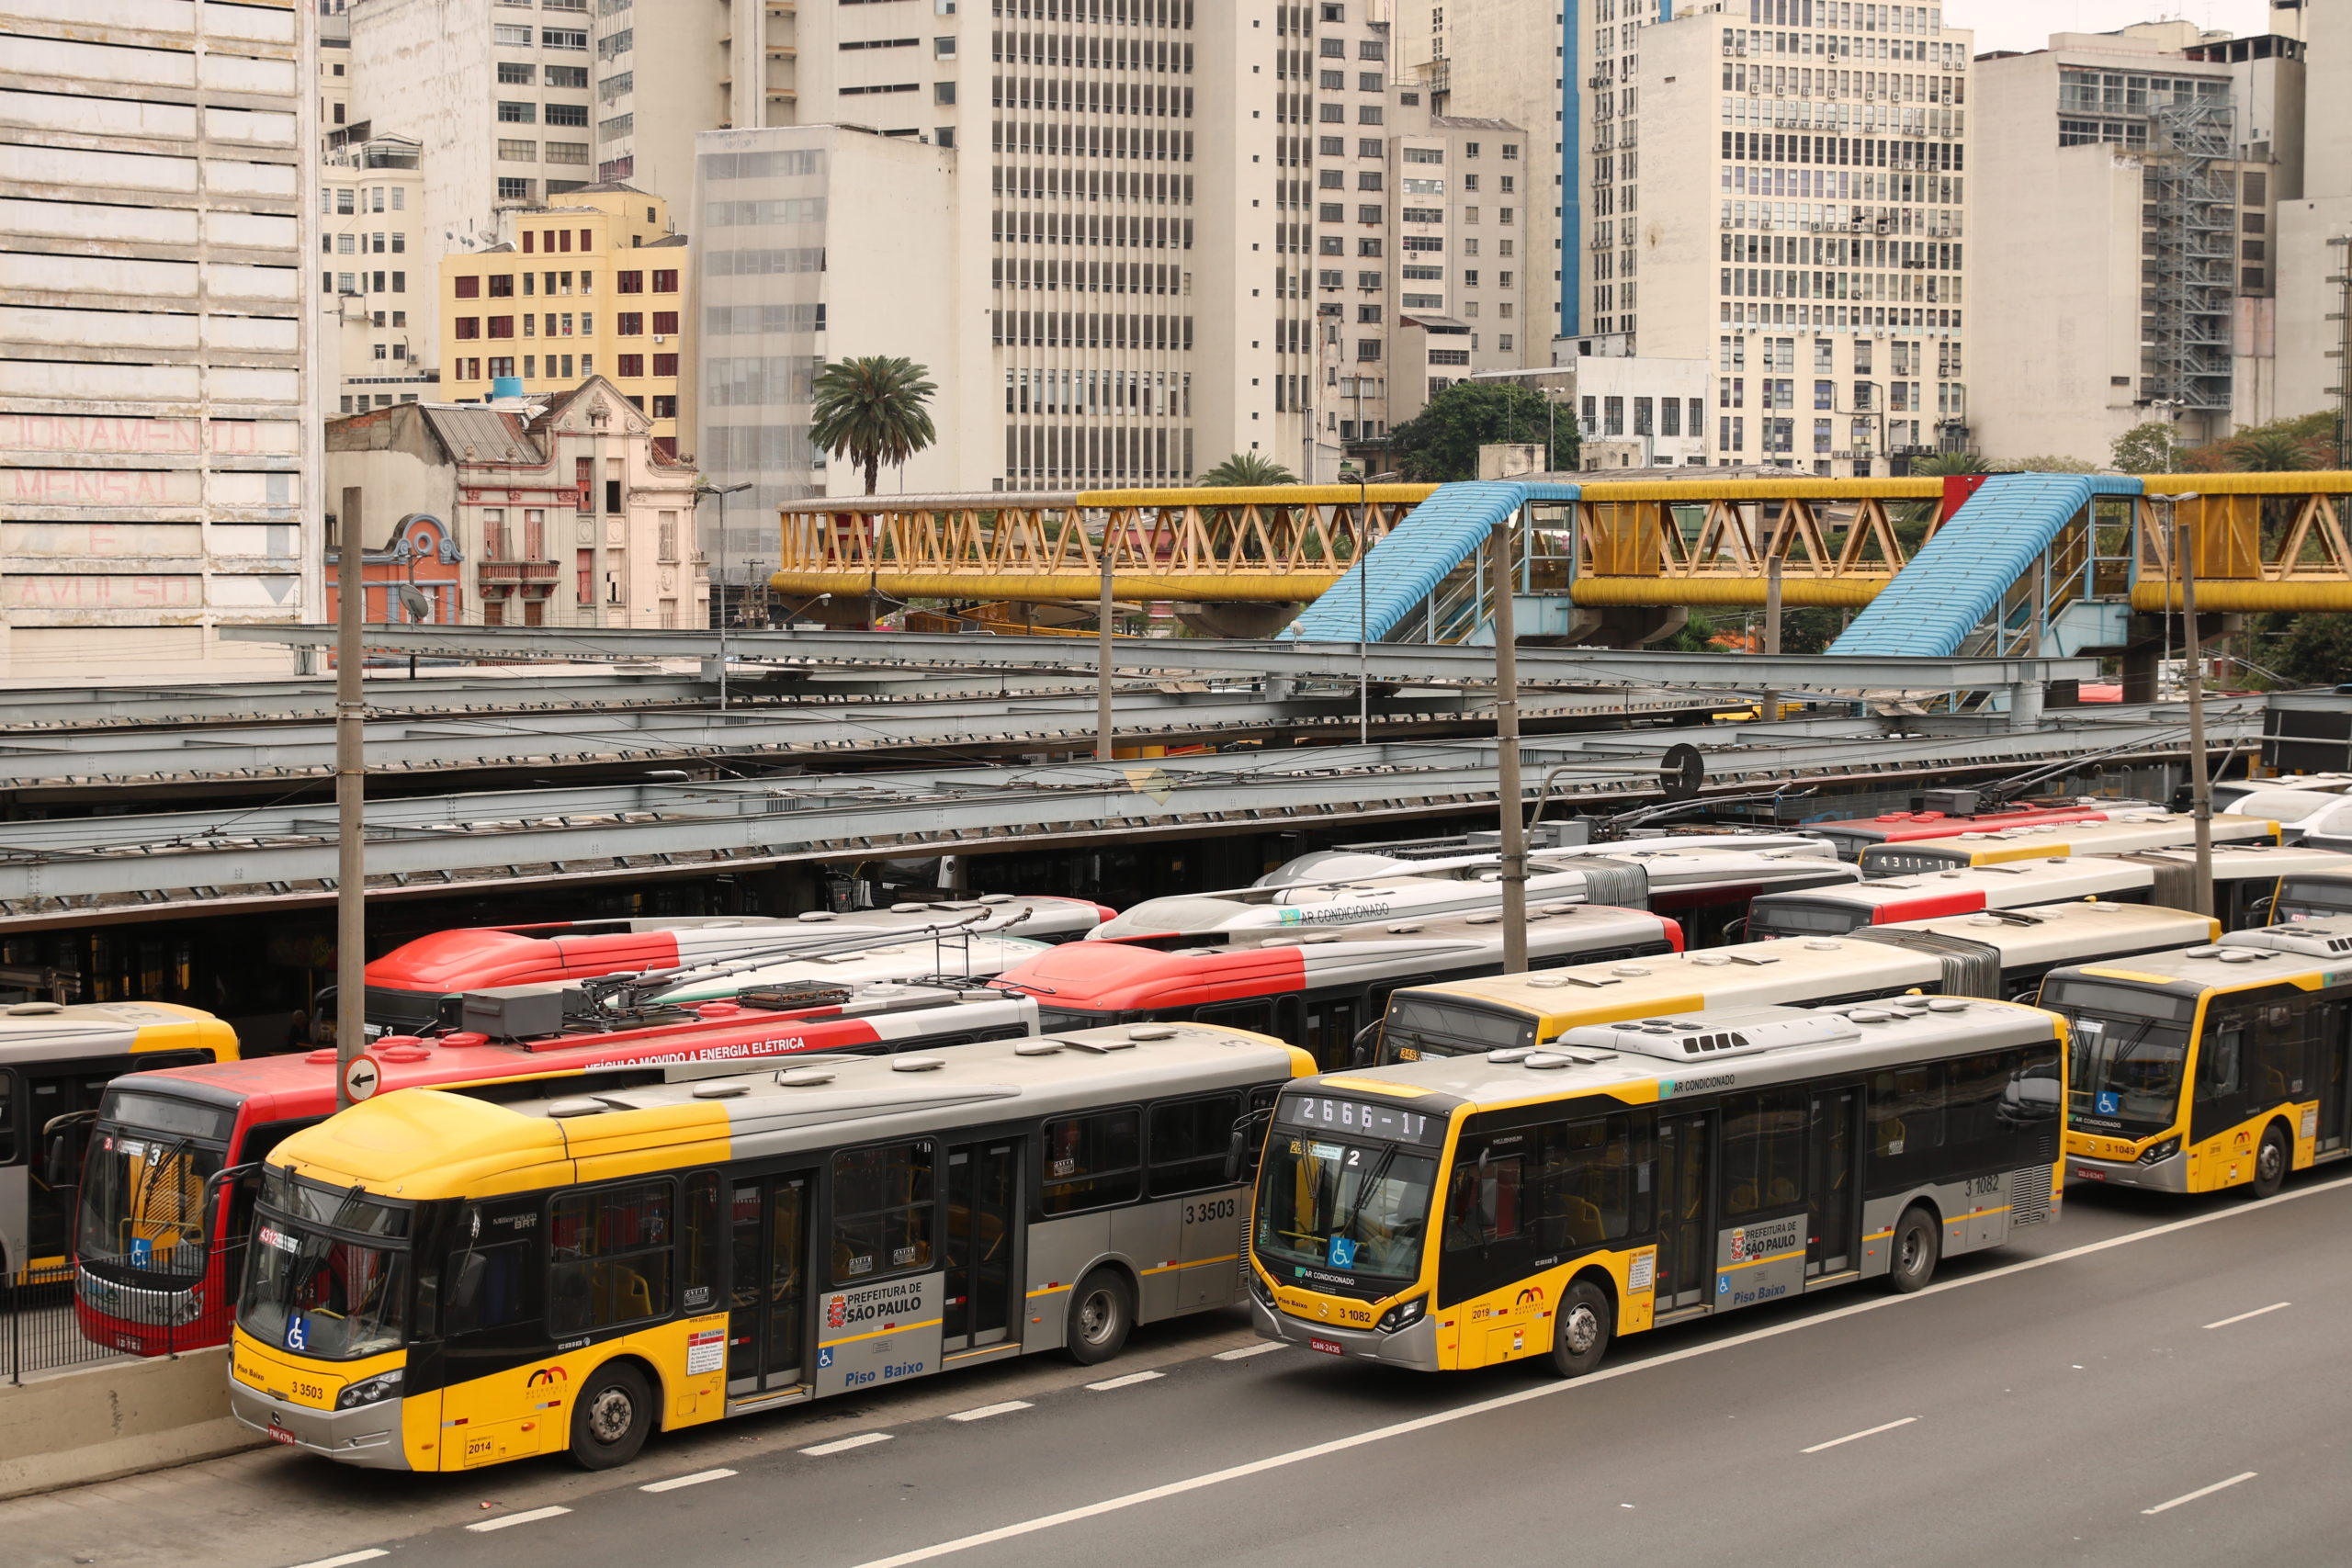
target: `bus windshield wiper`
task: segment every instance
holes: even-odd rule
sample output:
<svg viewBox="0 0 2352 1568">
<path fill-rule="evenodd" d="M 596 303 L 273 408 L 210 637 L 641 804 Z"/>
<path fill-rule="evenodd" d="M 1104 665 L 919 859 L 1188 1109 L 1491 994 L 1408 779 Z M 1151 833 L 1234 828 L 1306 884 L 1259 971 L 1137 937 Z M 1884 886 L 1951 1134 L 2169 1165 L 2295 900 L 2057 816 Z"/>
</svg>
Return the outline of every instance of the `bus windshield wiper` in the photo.
<svg viewBox="0 0 2352 1568">
<path fill-rule="evenodd" d="M 1352 1229 L 1354 1220 L 1360 1216 L 1367 1195 L 1377 1188 L 1396 1153 L 1396 1145 L 1390 1145 L 1383 1152 L 1358 1185 L 1357 1195 L 1352 1209 L 1335 1213 L 1331 1232 L 1335 1237 L 1345 1234 Z"/>
</svg>

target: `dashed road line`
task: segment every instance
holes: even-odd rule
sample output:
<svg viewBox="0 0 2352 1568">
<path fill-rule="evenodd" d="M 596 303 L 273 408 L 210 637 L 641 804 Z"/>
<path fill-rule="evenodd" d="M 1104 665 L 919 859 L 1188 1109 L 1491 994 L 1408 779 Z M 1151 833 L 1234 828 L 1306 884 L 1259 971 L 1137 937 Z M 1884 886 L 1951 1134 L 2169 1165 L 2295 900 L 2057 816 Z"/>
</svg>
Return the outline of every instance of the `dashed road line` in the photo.
<svg viewBox="0 0 2352 1568">
<path fill-rule="evenodd" d="M 2247 1472 L 2183 1495 L 2140 1512 L 2144 1516 L 2156 1515 L 2236 1485 L 2256 1477 L 2257 1472 Z"/>
<path fill-rule="evenodd" d="M 641 1485 L 639 1490 L 648 1493 L 663 1493 L 735 1476 L 740 1472 L 732 1469 L 718 1468 L 672 1478 Z"/>
<path fill-rule="evenodd" d="M 560 1506 L 550 1506 L 507 1516 L 481 1521 L 464 1527 L 470 1532 L 488 1532 L 570 1514 L 571 1509 Z"/>
<path fill-rule="evenodd" d="M 1155 1371 L 1138 1372 L 1087 1384 L 1087 1389 L 1093 1392 L 1108 1392 L 1163 1378 L 1165 1373 Z"/>
<path fill-rule="evenodd" d="M 1034 1407 L 1031 1402 L 1012 1400 L 949 1414 L 945 1419 L 957 1422 L 970 1422 Z"/>
<path fill-rule="evenodd" d="M 297 1565 L 294 1568 L 348 1568 L 352 1565 L 386 1557 L 390 1553 L 385 1549 L 370 1548 Z"/>
<path fill-rule="evenodd" d="M 2293 1303 L 2288 1302 L 2281 1302 L 2201 1325 L 2206 1329 L 2212 1329 L 2233 1325 L 2289 1307 Z"/>
<path fill-rule="evenodd" d="M 1800 1450 L 1800 1453 L 1809 1455 L 1916 1423 L 1919 1418 L 1911 1416 Z"/>
<path fill-rule="evenodd" d="M 869 1432 L 799 1450 L 802 1454 L 811 1456 L 824 1456 L 890 1440 L 893 1434 L 884 1432 Z"/>
<path fill-rule="evenodd" d="M 1221 1361 L 1237 1361 L 1283 1348 L 1284 1345 L 1279 1342 L 1268 1341 L 1216 1353 L 1212 1359 Z"/>
</svg>

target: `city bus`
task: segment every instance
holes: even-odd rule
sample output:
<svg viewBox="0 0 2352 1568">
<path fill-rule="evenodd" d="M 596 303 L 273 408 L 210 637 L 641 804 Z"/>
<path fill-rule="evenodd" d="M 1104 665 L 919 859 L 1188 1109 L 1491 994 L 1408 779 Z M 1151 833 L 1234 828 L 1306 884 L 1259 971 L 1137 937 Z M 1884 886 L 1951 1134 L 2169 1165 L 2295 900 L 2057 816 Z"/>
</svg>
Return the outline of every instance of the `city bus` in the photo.
<svg viewBox="0 0 2352 1568">
<path fill-rule="evenodd" d="M 1933 811 L 1885 813 L 1873 818 L 1806 822 L 1801 826 L 1804 833 L 1816 835 L 1834 845 L 1840 860 L 1858 863 L 1866 851 L 1879 844 L 1894 844 L 2023 826 L 2098 822 L 2108 819 L 2121 805 L 2082 804 L 2045 807 L 2023 807 L 1962 815 Z M 2147 810 L 2146 802 L 2132 803 L 2135 809 Z"/>
<path fill-rule="evenodd" d="M 2241 803 L 2256 795 L 2270 796 L 2292 793 L 2309 793 L 2324 798 L 2352 792 L 2352 773 L 2323 773 L 2214 781 L 2210 785 L 2212 807 L 2217 811 L 2238 812 Z"/>
<path fill-rule="evenodd" d="M 784 1070 L 684 1063 L 622 1093 L 535 1082 L 471 1092 L 425 1090 L 369 1101 L 286 1142 L 269 1156 L 238 1313 L 229 1391 L 235 1418 L 282 1443 L 365 1468 L 456 1472 L 539 1454 L 565 1454 L 594 1470 L 627 1462 L 655 1427 L 672 1430 L 1059 1348 L 1084 1365 L 1116 1356 L 1133 1326 L 1238 1303 L 1250 1192 L 1230 1155 L 1237 1123 L 1312 1065 L 1302 1052 L 1265 1036 L 1204 1024 L 1098 1029 L 884 1059 L 813 1058 Z"/>
<path fill-rule="evenodd" d="M 1250 1251 L 1251 1323 L 1262 1337 L 1335 1356 L 1435 1372 L 1543 1358 L 1563 1377 L 1592 1372 L 1616 1337 L 1874 1278 L 1899 1292 L 1926 1287 L 1942 1258 L 1996 1247 L 2058 1216 L 2064 1024 L 2052 1014 L 2006 1001 L 1919 997 L 1834 1009 L 1740 1008 L 1572 1029 L 1548 1048 L 1510 1047 L 1308 1079 L 1281 1090 L 1260 1167 Z"/>
<path fill-rule="evenodd" d="M 1323 1069 L 1345 1066 L 1359 1032 L 1380 1018 L 1392 990 L 1442 979 L 1502 972 L 1504 953 L 1499 914 L 1477 914 L 1305 931 L 1171 950 L 1125 942 L 1071 942 L 1049 948 L 996 978 L 998 988 L 1035 998 L 1046 1032 L 1125 1022 L 1200 1021 L 1268 1032 L 1303 1045 Z M 1681 928 L 1665 916 L 1598 905 L 1552 903 L 1531 908 L 1526 927 L 1528 964 L 1534 969 L 1668 954 L 1680 950 Z"/>
<path fill-rule="evenodd" d="M 1491 870 L 1499 864 L 1497 832 L 1487 831 L 1473 835 L 1351 845 L 1308 852 L 1287 861 L 1252 882 L 1253 888 L 1356 880 L 1369 876 L 1454 870 L 1467 865 Z M 1560 857 L 1665 848 L 1691 851 L 1723 849 L 1754 852 L 1791 851 L 1807 854 L 1817 853 L 1810 832 L 1755 829 L 1687 833 L 1644 832 L 1602 843 L 1550 841 L 1546 829 L 1555 832 L 1566 824 L 1540 823 L 1530 829 L 1528 852 L 1532 859 L 1555 860 Z"/>
<path fill-rule="evenodd" d="M 1978 908 L 2010 908 L 2086 897 L 2188 909 L 2197 904 L 2195 851 L 2177 847 L 2104 855 L 2003 862 L 1875 880 L 1843 887 L 1759 898 L 1752 905 L 1747 932 L 1754 940 L 1815 933 L 1834 934 L 1869 925 Z M 2214 909 L 2225 930 L 2270 921 L 2283 875 L 2352 863 L 2336 852 L 2257 843 L 2216 844 L 2211 852 Z"/>
<path fill-rule="evenodd" d="M 1643 844 L 1532 856 L 1526 890 L 1529 902 L 1572 901 L 1645 908 L 1679 919 L 1691 947 L 1718 943 L 1759 894 L 1850 884 L 1860 879 L 1856 868 L 1838 863 L 1824 841 L 1769 851 L 1651 847 Z M 1154 941 L 1166 944 L 1212 935 L 1274 934 L 1294 928 L 1360 924 L 1500 909 L 1501 889 L 1494 863 L 1482 859 L 1445 868 L 1341 881 L 1233 889 L 1149 899 L 1102 922 L 1086 940 Z"/>
<path fill-rule="evenodd" d="M 773 956 L 755 956 L 649 974 L 644 994 L 648 1001 L 680 1004 L 734 999 L 746 990 L 805 985 L 854 986 L 877 981 L 914 981 L 927 976 L 990 977 L 1056 948 L 1056 944 L 1008 935 L 964 934 L 952 939 L 903 941 L 877 939 L 837 951 Z"/>
<path fill-rule="evenodd" d="M 2241 1186 L 2258 1198 L 2276 1192 L 2289 1172 L 2352 1153 L 2352 1096 L 2346 1093 L 2352 1012 L 2352 920 L 2335 919 L 2231 933 L 2219 943 L 2114 964 L 2086 964 L 2054 971 L 2043 984 L 2041 1005 L 2067 1018 L 2075 1040 L 2066 1137 L 2067 1172 L 2073 1179 L 2184 1194 Z"/>
<path fill-rule="evenodd" d="M 2273 923 L 2295 923 L 2340 918 L 2352 919 L 2352 870 L 2335 871 L 2291 872 L 2282 875 L 2272 913 Z"/>
<path fill-rule="evenodd" d="M 75 1309 L 85 1338 L 141 1356 L 174 1353 L 225 1341 L 238 1258 L 251 1231 L 252 1187 L 223 1173 L 254 1168 L 279 1142 L 335 1111 L 336 1054 L 328 1050 L 135 1074 L 109 1084 L 96 1111 L 75 1224 Z M 563 1078 L 646 1062 L 729 1060 L 810 1051 L 891 1051 L 1034 1033 L 1035 1003 L 998 991 L 882 984 L 775 995 L 768 1007 L 729 1002 L 577 1015 L 577 994 L 557 986 L 469 994 L 458 1012 L 505 1017 L 509 1026 L 382 1037 L 369 1045 L 384 1094 L 413 1088 L 524 1078 Z"/>
<path fill-rule="evenodd" d="M 158 1002 L 61 1003 L 31 1000 L 0 1008 L 0 1280 L 25 1282 L 63 1266 L 70 1248 L 75 1193 L 91 1122 L 110 1080 L 143 1069 L 236 1060 L 239 1042 L 229 1025 L 207 1011 Z"/>
<path fill-rule="evenodd" d="M 2189 815 L 2144 810 L 2112 814 L 2103 821 L 2023 826 L 1865 848 L 1859 863 L 1866 879 L 1905 875 L 2026 860 L 2108 855 L 2194 845 L 2194 819 Z M 2279 824 L 2269 818 L 2217 814 L 2210 819 L 2211 843 L 2279 842 Z"/>
<path fill-rule="evenodd" d="M 437 1019 L 445 996 L 498 987 L 729 962 L 761 954 L 783 957 L 801 950 L 846 946 L 860 939 L 941 942 L 944 968 L 958 933 L 1009 933 L 1046 942 L 1070 940 L 1092 930 L 1114 912 L 1091 901 L 1069 897 L 987 895 L 975 898 L 844 912 L 809 911 L 797 916 L 607 919 L 521 926 L 459 928 L 413 939 L 367 965 L 365 1017 L 371 1033 L 412 1032 Z"/>
<path fill-rule="evenodd" d="M 2207 917 L 2149 907 L 2085 900 L 2019 910 L 1993 911 L 1864 929 L 1838 936 L 1759 942 L 1613 964 L 1589 964 L 1542 973 L 1491 976 L 1398 990 L 1391 998 L 1379 1038 L 1357 1057 L 1358 1065 L 1386 1065 L 1501 1047 L 1544 1045 L 1574 1028 L 1735 1006 L 1826 1005 L 1882 999 L 1914 992 L 2031 1002 L 2044 975 L 2068 965 L 2172 952 L 2214 941 L 2218 925 Z"/>
</svg>

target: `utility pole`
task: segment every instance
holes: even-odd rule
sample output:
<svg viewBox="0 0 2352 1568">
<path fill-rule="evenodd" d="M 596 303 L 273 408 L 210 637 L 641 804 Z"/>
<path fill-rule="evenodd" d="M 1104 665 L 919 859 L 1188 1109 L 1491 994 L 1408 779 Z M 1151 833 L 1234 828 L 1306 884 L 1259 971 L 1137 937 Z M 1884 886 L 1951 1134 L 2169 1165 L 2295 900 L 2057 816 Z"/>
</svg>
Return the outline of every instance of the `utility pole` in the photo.
<svg viewBox="0 0 2352 1568">
<path fill-rule="evenodd" d="M 2195 601 L 2196 566 L 2190 551 L 2194 541 L 2194 525 L 2180 521 L 2177 509 L 2181 502 L 2199 499 L 2194 491 L 2167 498 L 2173 546 L 2181 587 L 2189 723 L 2190 778 L 2195 851 L 2195 912 L 2209 916 L 2213 913 L 2211 799 L 2203 712 L 2200 645 Z"/>
<path fill-rule="evenodd" d="M 351 1104 L 346 1088 L 347 1067 L 365 1050 L 365 936 L 364 702 L 362 635 L 365 587 L 361 519 L 356 505 L 345 505 L 352 515 L 337 517 L 336 579 L 338 584 L 336 715 L 336 798 L 338 829 L 337 930 L 336 1103 L 339 1110 Z"/>
<path fill-rule="evenodd" d="M 1113 618 L 1114 611 L 1113 525 L 1106 513 L 1099 559 L 1097 719 L 1098 723 L 1097 761 L 1107 762 L 1114 760 L 1114 689 Z"/>
<path fill-rule="evenodd" d="M 1488 550 L 1493 598 L 1492 619 L 1495 650 L 1497 749 L 1498 779 L 1500 874 L 1505 974 L 1517 974 L 1527 970 L 1526 890 L 1528 873 L 1520 768 L 1518 698 L 1513 597 L 1516 585 L 1510 549 L 1512 520 L 1524 514 L 1522 511 L 1498 521 L 1490 530 Z"/>
<path fill-rule="evenodd" d="M 1782 558 L 1776 552 L 1768 558 L 1766 564 L 1766 590 L 1763 650 L 1768 656 L 1777 657 L 1782 652 Z M 1759 718 L 1772 721 L 1780 716 L 1780 694 L 1768 689 Z"/>
<path fill-rule="evenodd" d="M 719 712 L 727 712 L 727 496 L 751 488 L 751 479 L 738 484 L 695 484 L 693 498 L 699 502 L 705 496 L 717 496 L 719 501 L 719 584 L 717 589 L 719 607 Z"/>
</svg>

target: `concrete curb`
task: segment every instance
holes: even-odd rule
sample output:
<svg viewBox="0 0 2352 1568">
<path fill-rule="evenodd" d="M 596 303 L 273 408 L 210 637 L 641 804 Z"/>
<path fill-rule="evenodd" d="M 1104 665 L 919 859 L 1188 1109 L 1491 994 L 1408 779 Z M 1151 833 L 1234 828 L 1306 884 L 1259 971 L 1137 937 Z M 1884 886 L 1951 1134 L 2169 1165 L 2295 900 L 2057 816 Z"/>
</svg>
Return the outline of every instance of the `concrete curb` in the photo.
<svg viewBox="0 0 2352 1568">
<path fill-rule="evenodd" d="M 244 1450 L 266 1441 L 228 1416 L 226 1348 L 216 1348 L 166 1359 L 114 1362 L 0 1389 L 0 1498 L 83 1484 Z"/>
</svg>

